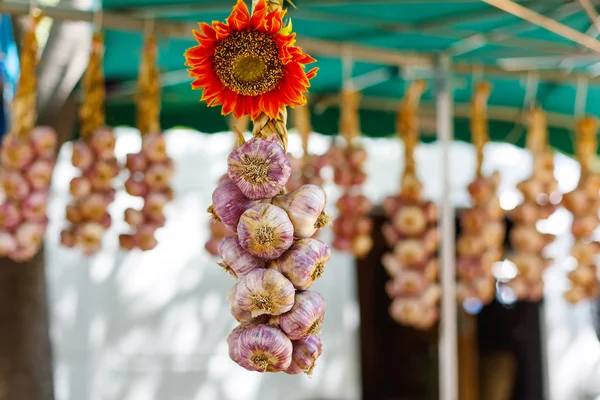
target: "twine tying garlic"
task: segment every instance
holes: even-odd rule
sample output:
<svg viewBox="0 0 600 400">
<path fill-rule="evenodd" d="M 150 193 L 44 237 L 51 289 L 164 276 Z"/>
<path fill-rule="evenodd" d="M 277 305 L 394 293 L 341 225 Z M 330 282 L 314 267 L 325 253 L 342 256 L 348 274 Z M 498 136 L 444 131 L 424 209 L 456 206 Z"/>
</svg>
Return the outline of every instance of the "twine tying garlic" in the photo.
<svg viewBox="0 0 600 400">
<path fill-rule="evenodd" d="M 329 222 L 329 218 L 324 212 L 327 197 L 321 187 L 314 185 L 304 185 L 290 193 L 282 194 L 292 171 L 281 142 L 254 137 L 245 143 L 238 137 L 239 147 L 231 152 L 228 164 L 228 179 L 223 180 L 213 193 L 213 205 L 208 209 L 212 216 L 236 234 L 222 238 L 218 248 L 222 267 L 238 280 L 227 296 L 230 310 L 240 325 L 228 338 L 231 358 L 246 369 L 264 372 L 286 371 L 290 373 L 311 372 L 314 362 L 321 352 L 320 340 L 315 335 L 319 334 L 325 311 L 325 304 L 321 296 L 308 290 L 315 280 L 321 276 L 330 257 L 330 250 L 326 244 L 311 237 Z M 296 359 L 292 354 L 296 348 Z"/>
<path fill-rule="evenodd" d="M 367 153 L 358 140 L 360 129 L 358 117 L 358 109 L 360 98 L 360 94 L 354 91 L 346 89 L 342 94 L 343 98 L 340 121 L 340 133 L 344 139 L 344 147 L 333 146 L 330 151 L 330 155 L 334 169 L 334 182 L 343 188 L 344 192 L 337 202 L 339 214 L 334 223 L 333 230 L 335 237 L 332 246 L 338 250 L 353 253 L 357 258 L 362 258 L 369 253 L 373 245 L 371 234 L 373 227 L 372 221 L 368 216 L 373 206 L 369 199 L 361 193 L 361 187 L 367 179 L 363 167 L 367 159 Z"/>
<path fill-rule="evenodd" d="M 174 195 L 170 184 L 174 173 L 174 165 L 167 152 L 165 139 L 161 132 L 160 125 L 160 75 L 156 64 L 157 54 L 157 42 L 155 36 L 149 34 L 145 39 L 138 84 L 140 92 L 137 103 L 137 126 L 142 138 L 142 147 L 141 152 L 127 155 L 126 168 L 131 172 L 124 186 L 129 195 L 143 198 L 143 206 L 141 210 L 130 208 L 125 211 L 125 221 L 130 225 L 132 233 L 119 235 L 121 249 L 130 250 L 137 248 L 143 251 L 154 249 L 158 243 L 155 237 L 155 232 L 165 224 L 164 208 L 168 202 L 172 200 Z"/>
<path fill-rule="evenodd" d="M 46 127 L 35 127 L 36 117 L 36 78 L 35 71 L 38 47 L 35 31 L 42 15 L 32 13 L 28 19 L 21 49 L 21 72 L 15 97 L 12 102 L 13 116 L 13 123 L 9 132 L 3 139 L 0 157 L 0 184 L 4 190 L 4 197 L 0 204 L 0 257 L 7 256 L 15 262 L 24 262 L 33 258 L 41 248 L 48 221 L 46 215 L 49 193 L 49 187 L 54 166 L 57 138 L 53 129 Z"/>
<path fill-rule="evenodd" d="M 66 208 L 66 218 L 71 225 L 61 232 L 61 243 L 68 248 L 80 247 L 87 256 L 100 250 L 104 234 L 113 222 L 107 210 L 110 203 L 114 200 L 115 194 L 112 184 L 120 169 L 114 154 L 116 139 L 111 128 L 105 126 L 104 104 L 105 98 L 104 78 L 102 68 L 104 46 L 102 34 L 96 32 L 92 39 L 92 49 L 87 70 L 83 80 L 84 84 L 84 102 L 80 110 L 81 130 L 81 139 L 73 144 L 72 165 L 80 170 L 80 175 L 71 181 L 70 190 L 72 201 Z"/>
<path fill-rule="evenodd" d="M 556 209 L 556 205 L 560 196 L 557 191 L 557 182 L 554 176 L 554 156 L 548 146 L 546 116 L 540 108 L 531 110 L 527 147 L 531 151 L 534 163 L 532 177 L 518 184 L 517 189 L 524 195 L 524 201 L 512 211 L 511 215 L 514 221 L 514 225 L 509 237 L 514 254 L 511 258 L 518 271 L 518 275 L 506 285 L 512 289 L 519 300 L 535 302 L 542 299 L 544 290 L 543 273 L 552 263 L 551 259 L 543 255 L 542 251 L 555 239 L 555 235 L 543 234 L 537 230 L 536 222 L 549 218 Z"/>
<path fill-rule="evenodd" d="M 416 176 L 414 154 L 418 141 L 418 104 L 425 87 L 424 81 L 416 81 L 409 88 L 402 103 L 397 122 L 397 128 L 405 147 L 405 167 L 399 195 L 386 197 L 383 204 L 384 211 L 390 219 L 381 229 L 388 246 L 394 250 L 382 256 L 382 264 L 391 278 L 386 285 L 386 291 L 392 300 L 389 310 L 390 315 L 397 323 L 425 330 L 431 328 L 439 318 L 438 304 L 441 293 L 440 287 L 437 281 L 439 266 L 435 256 L 438 247 L 439 235 L 437 227 L 438 209 L 434 203 L 422 200 L 423 187 Z"/>
<path fill-rule="evenodd" d="M 600 223 L 597 212 L 600 206 L 600 175 L 592 171 L 592 166 L 597 148 L 597 133 L 598 125 L 596 119 L 592 117 L 585 117 L 577 122 L 577 133 L 576 154 L 581 166 L 581 174 L 579 183 L 576 189 L 563 196 L 562 203 L 573 216 L 573 221 L 571 229 L 575 242 L 571 250 L 571 255 L 576 261 L 576 268 L 568 273 L 571 286 L 565 294 L 565 298 L 572 303 L 576 303 L 584 299 L 596 299 L 598 292 L 597 267 L 595 263 L 596 257 L 600 251 L 600 246 L 598 242 L 593 240 L 593 232 Z"/>
<path fill-rule="evenodd" d="M 482 305 L 489 304 L 494 298 L 496 287 L 496 280 L 492 272 L 493 264 L 502 259 L 505 235 L 504 214 L 500 206 L 497 194 L 500 178 L 499 172 L 487 177 L 482 176 L 483 157 L 485 144 L 489 141 L 487 119 L 487 102 L 492 87 L 487 82 L 481 82 L 477 85 L 471 106 L 471 132 L 477 158 L 476 179 L 467 187 L 473 203 L 472 208 L 463 212 L 460 216 L 461 234 L 457 244 L 458 257 L 457 262 L 457 299 L 463 304 L 469 304 L 476 301 Z"/>
</svg>

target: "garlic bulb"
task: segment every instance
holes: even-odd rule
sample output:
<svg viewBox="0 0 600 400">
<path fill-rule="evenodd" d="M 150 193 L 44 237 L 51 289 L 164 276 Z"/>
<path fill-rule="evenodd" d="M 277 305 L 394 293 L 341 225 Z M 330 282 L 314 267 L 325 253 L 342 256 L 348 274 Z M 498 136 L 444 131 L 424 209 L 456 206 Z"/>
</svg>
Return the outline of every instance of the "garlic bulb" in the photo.
<svg viewBox="0 0 600 400">
<path fill-rule="evenodd" d="M 295 290 L 291 282 L 277 270 L 257 268 L 251 271 L 239 281 L 237 285 L 236 300 L 238 305 L 242 310 L 250 312 L 253 318 L 264 314 L 273 315 L 280 315 L 290 310 L 294 304 L 294 298 Z"/>
<path fill-rule="evenodd" d="M 227 339 L 227 343 L 229 348 L 229 355 L 231 359 L 235 362 L 239 364 L 240 359 L 240 355 L 239 340 L 242 333 L 246 329 L 241 325 L 237 326 L 229 335 Z"/>
<path fill-rule="evenodd" d="M 427 260 L 428 254 L 425 247 L 423 242 L 419 240 L 414 239 L 400 241 L 394 248 L 394 253 L 399 262 L 404 266 L 419 266 Z"/>
<path fill-rule="evenodd" d="M 291 174 L 291 167 L 284 150 L 277 142 L 253 138 L 231 152 L 228 159 L 228 172 L 229 176 L 247 198 L 253 200 L 272 198 L 282 191 Z"/>
<path fill-rule="evenodd" d="M 208 210 L 214 220 L 222 222 L 230 231 L 236 232 L 240 217 L 246 210 L 259 203 L 259 202 L 247 199 L 232 180 L 228 179 L 220 183 L 214 191 L 212 195 L 213 204 Z"/>
<path fill-rule="evenodd" d="M 322 345 L 319 337 L 315 335 L 312 335 L 300 340 L 292 342 L 293 348 L 292 357 L 292 361 L 289 367 L 285 372 L 289 374 L 299 374 L 304 372 L 308 375 L 311 375 L 313 369 L 316 361 L 322 353 Z"/>
<path fill-rule="evenodd" d="M 229 303 L 230 312 L 239 323 L 244 326 L 254 326 L 258 324 L 266 323 L 269 319 L 268 315 L 262 315 L 253 319 L 251 312 L 241 309 L 238 304 L 236 299 L 237 291 L 238 284 L 237 283 L 228 291 L 226 298 L 228 305 Z"/>
<path fill-rule="evenodd" d="M 271 263 L 270 267 L 276 269 L 289 279 L 297 290 L 307 290 L 313 283 L 317 279 L 323 274 L 325 267 L 331 256 L 331 251 L 325 242 L 309 238 L 300 240 L 293 244 L 282 256 Z"/>
<path fill-rule="evenodd" d="M 386 282 L 385 289 L 389 297 L 408 297 L 418 295 L 426 289 L 427 283 L 422 274 L 414 270 L 406 269 L 402 273 L 395 276 L 393 280 Z"/>
<path fill-rule="evenodd" d="M 510 213 L 515 223 L 523 225 L 531 225 L 536 223 L 540 218 L 539 212 L 537 204 L 528 202 L 519 205 Z"/>
<path fill-rule="evenodd" d="M 280 257 L 293 243 L 294 228 L 290 219 L 284 210 L 271 204 L 262 203 L 254 206 L 244 212 L 240 218 L 237 231 L 240 245 L 254 256 L 270 260 Z"/>
<path fill-rule="evenodd" d="M 394 226 L 402 235 L 413 236 L 417 236 L 423 233 L 427 226 L 427 219 L 425 214 L 419 206 L 406 206 L 399 209 L 399 210 L 395 215 L 392 222 Z"/>
<path fill-rule="evenodd" d="M 229 236 L 222 239 L 218 248 L 218 253 L 223 261 L 219 265 L 232 275 L 235 278 L 240 278 L 244 276 L 249 272 L 256 268 L 260 268 L 264 267 L 264 260 L 254 256 L 245 250 L 238 242 L 237 236 Z"/>
<path fill-rule="evenodd" d="M 296 293 L 293 307 L 287 313 L 280 315 L 279 321 L 281 329 L 285 332 L 288 337 L 293 340 L 298 340 L 307 336 L 320 333 L 321 326 L 324 318 L 326 306 L 324 300 L 317 292 L 305 291 Z"/>
<path fill-rule="evenodd" d="M 413 325 L 417 318 L 425 313 L 426 308 L 422 302 L 414 298 L 395 298 L 389 308 L 390 315 L 397 323 L 408 325 Z"/>
<path fill-rule="evenodd" d="M 503 245 L 505 237 L 505 227 L 503 222 L 497 222 L 488 224 L 484 229 L 483 233 L 483 237 L 486 248 L 499 248 Z"/>
<path fill-rule="evenodd" d="M 400 273 L 403 269 L 402 265 L 396 258 L 393 254 L 389 253 L 385 253 L 382 257 L 381 261 L 388 274 L 393 277 Z"/>
<path fill-rule="evenodd" d="M 278 328 L 270 325 L 260 325 L 246 329 L 240 333 L 237 339 L 239 354 L 238 364 L 251 371 L 266 372 L 275 372 L 287 370 L 291 364 L 293 348 L 291 340 Z M 236 342 L 234 336 L 232 343 Z M 234 356 L 238 356 L 235 352 L 234 347 Z"/>
<path fill-rule="evenodd" d="M 460 257 L 477 257 L 485 251 L 485 243 L 481 236 L 471 235 L 463 235 L 458 239 L 457 244 L 457 252 Z"/>
<path fill-rule="evenodd" d="M 273 204 L 285 210 L 293 224 L 295 237 L 300 238 L 308 238 L 314 235 L 316 231 L 328 225 L 330 221 L 330 217 L 326 215 L 323 211 L 326 205 L 326 195 L 324 190 L 317 185 L 307 184 L 290 193 L 273 198 Z"/>
<path fill-rule="evenodd" d="M 569 272 L 568 277 L 573 284 L 585 287 L 589 286 L 591 284 L 595 283 L 596 275 L 595 266 L 581 265 L 574 270 Z"/>
<path fill-rule="evenodd" d="M 352 240 L 351 249 L 352 247 L 352 253 L 359 259 L 364 258 L 371 250 L 373 246 L 373 240 L 370 234 L 355 236 Z"/>
</svg>

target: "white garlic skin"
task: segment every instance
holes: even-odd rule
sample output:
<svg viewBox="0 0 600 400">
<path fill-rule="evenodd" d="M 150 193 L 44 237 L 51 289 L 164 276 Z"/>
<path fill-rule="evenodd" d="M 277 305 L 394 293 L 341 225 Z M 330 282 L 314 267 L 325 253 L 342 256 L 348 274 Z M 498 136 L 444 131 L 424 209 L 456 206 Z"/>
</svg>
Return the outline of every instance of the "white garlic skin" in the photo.
<svg viewBox="0 0 600 400">
<path fill-rule="evenodd" d="M 241 310 L 250 312 L 253 318 L 266 314 L 269 315 L 280 315 L 292 309 L 294 302 L 295 289 L 290 281 L 278 271 L 271 269 L 254 269 L 238 282 L 236 294 L 235 298 L 238 306 Z"/>
<path fill-rule="evenodd" d="M 292 359 L 293 346 L 291 341 L 279 328 L 268 325 L 260 325 L 246 329 L 241 333 L 238 340 L 239 348 L 239 360 L 238 364 L 250 371 L 267 372 L 273 372 L 284 371 L 288 369 L 291 363 Z"/>
<path fill-rule="evenodd" d="M 257 257 L 269 260 L 275 259 L 281 256 L 293 244 L 294 228 L 288 216 L 284 210 L 271 204 L 263 203 L 254 206 L 244 212 L 240 218 L 237 229 L 239 241 L 239 244 L 251 254 Z"/>
<path fill-rule="evenodd" d="M 292 342 L 293 346 L 292 361 L 289 367 L 285 372 L 289 374 L 296 374 L 305 373 L 309 375 L 311 374 L 316 361 L 322 353 L 322 345 L 319 336 L 312 335 L 303 339 Z"/>
<path fill-rule="evenodd" d="M 253 318 L 251 312 L 241 309 L 238 304 L 236 299 L 237 289 L 238 284 L 236 283 L 228 292 L 226 298 L 231 313 L 238 322 L 244 327 L 253 326 L 265 323 L 269 320 L 268 316 L 264 315 L 258 316 L 260 317 Z"/>
<path fill-rule="evenodd" d="M 308 238 L 296 241 L 280 258 L 271 262 L 269 267 L 277 270 L 290 280 L 297 290 L 307 290 L 322 274 L 326 264 L 329 260 L 331 256 L 331 250 L 327 244 L 317 239 Z"/>
<path fill-rule="evenodd" d="M 317 230 L 321 228 L 328 223 L 328 219 L 323 213 L 327 200 L 325 191 L 320 186 L 308 184 L 302 186 L 296 190 L 287 194 L 275 197 L 273 200 L 273 204 L 284 209 L 287 213 L 294 227 L 294 236 L 297 238 L 309 238 L 313 236 Z M 323 218 L 327 221 L 322 221 Z"/>
<path fill-rule="evenodd" d="M 326 309 L 325 301 L 318 293 L 310 291 L 296 292 L 294 305 L 291 310 L 284 314 L 280 315 L 279 322 L 281 328 L 291 340 L 299 340 L 307 336 L 320 333 L 321 325 L 323 321 Z"/>
<path fill-rule="evenodd" d="M 218 248 L 218 252 L 223 261 L 219 264 L 229 272 L 236 278 L 241 278 L 254 269 L 264 267 L 264 260 L 254 256 L 247 251 L 239 244 L 237 236 L 229 236 L 222 239 Z"/>
</svg>

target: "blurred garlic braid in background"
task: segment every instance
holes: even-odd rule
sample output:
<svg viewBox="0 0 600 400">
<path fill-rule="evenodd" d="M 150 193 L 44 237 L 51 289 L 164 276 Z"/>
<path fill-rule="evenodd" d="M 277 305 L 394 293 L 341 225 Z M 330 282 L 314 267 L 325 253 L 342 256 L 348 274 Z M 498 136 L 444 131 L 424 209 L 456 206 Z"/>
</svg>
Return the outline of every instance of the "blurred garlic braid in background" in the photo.
<svg viewBox="0 0 600 400">
<path fill-rule="evenodd" d="M 351 253 L 358 258 L 362 258 L 369 253 L 373 245 L 371 234 L 373 227 L 373 220 L 368 216 L 373 207 L 372 203 L 362 192 L 362 186 L 366 180 L 367 175 L 363 169 L 367 156 L 367 152 L 359 142 L 360 130 L 359 117 L 358 113 L 360 100 L 360 93 L 345 88 L 342 94 L 342 101 L 340 121 L 340 135 L 344 139 L 342 144 L 338 144 L 332 147 L 330 151 L 331 162 L 334 167 L 334 182 L 343 189 L 343 193 L 336 203 L 339 213 L 333 225 L 334 239 L 332 246 L 338 250 Z"/>
<path fill-rule="evenodd" d="M 407 91 L 401 105 L 397 121 L 397 129 L 405 149 L 405 165 L 399 194 L 385 198 L 383 205 L 384 211 L 390 220 L 383 225 L 382 229 L 387 245 L 394 250 L 382 256 L 382 264 L 391 278 L 386 285 L 386 291 L 392 300 L 389 310 L 391 316 L 396 322 L 422 330 L 430 329 L 437 321 L 439 317 L 438 303 L 441 295 L 440 287 L 437 282 L 439 269 L 439 265 L 436 255 L 438 249 L 439 233 L 437 228 L 438 216 L 438 207 L 433 203 L 422 199 L 423 187 L 416 176 L 416 164 L 414 154 L 419 140 L 418 111 L 420 99 L 426 88 L 425 81 L 414 81 Z"/>
</svg>

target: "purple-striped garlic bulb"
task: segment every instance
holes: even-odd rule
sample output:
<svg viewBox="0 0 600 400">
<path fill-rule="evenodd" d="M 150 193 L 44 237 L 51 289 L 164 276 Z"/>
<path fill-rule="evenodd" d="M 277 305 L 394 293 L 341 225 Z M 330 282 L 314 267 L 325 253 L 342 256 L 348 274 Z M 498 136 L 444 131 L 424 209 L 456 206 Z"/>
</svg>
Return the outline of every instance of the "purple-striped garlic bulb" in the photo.
<svg viewBox="0 0 600 400">
<path fill-rule="evenodd" d="M 326 309 L 325 301 L 318 293 L 310 291 L 296 292 L 296 294 L 293 307 L 287 312 L 279 316 L 279 324 L 281 328 L 291 340 L 299 340 L 308 336 L 320 333 Z"/>
<path fill-rule="evenodd" d="M 218 253 L 222 260 L 219 264 L 222 267 L 235 278 L 242 278 L 254 269 L 264 267 L 265 261 L 262 259 L 251 254 L 247 251 L 239 244 L 237 236 L 229 236 L 222 239 L 218 248 Z"/>
<path fill-rule="evenodd" d="M 325 243 L 316 239 L 308 238 L 299 240 L 292 245 L 281 257 L 271 262 L 269 266 L 281 272 L 294 286 L 298 290 L 306 290 L 323 274 L 325 267 L 331 256 L 331 251 Z"/>
<path fill-rule="evenodd" d="M 237 231 L 240 245 L 252 255 L 269 260 L 277 259 L 293 244 L 294 228 L 287 213 L 283 209 L 271 204 L 262 203 L 254 206 L 243 213 L 238 224 Z"/>
<path fill-rule="evenodd" d="M 228 172 L 229 176 L 245 197 L 251 200 L 259 200 L 273 197 L 280 193 L 285 186 L 291 174 L 291 166 L 283 148 L 277 142 L 253 138 L 232 151 L 229 156 L 228 163 Z"/>
<path fill-rule="evenodd" d="M 287 213 L 294 227 L 294 236 L 297 238 L 308 238 L 313 236 L 316 232 L 329 224 L 331 219 L 324 211 L 327 200 L 325 192 L 322 188 L 316 185 L 308 184 L 302 186 L 294 191 L 284 195 L 273 198 L 273 204 L 285 210 Z"/>
<path fill-rule="evenodd" d="M 248 209 L 260 203 L 260 201 L 252 200 L 246 198 L 235 183 L 230 179 L 225 179 L 217 186 L 212 195 L 212 199 L 213 203 L 208 210 L 214 221 L 221 222 L 232 232 L 237 232 L 239 221 L 243 213 Z"/>
<path fill-rule="evenodd" d="M 278 328 L 273 326 L 263 324 L 235 332 L 229 337 L 230 353 L 238 364 L 251 371 L 266 372 L 273 372 L 284 371 L 288 369 L 292 361 L 293 347 L 291 340 Z"/>
<path fill-rule="evenodd" d="M 319 336 L 315 335 L 311 335 L 307 337 L 296 341 L 292 341 L 293 348 L 292 357 L 292 361 L 289 367 L 285 372 L 289 374 L 296 374 L 305 373 L 310 376 L 317 360 L 320 356 L 322 352 L 322 345 Z"/>
<path fill-rule="evenodd" d="M 292 309 L 294 302 L 295 289 L 290 281 L 282 274 L 276 270 L 270 269 L 257 268 L 253 270 L 240 279 L 237 285 L 236 298 L 238 306 L 242 310 L 250 312 L 253 318 L 257 317 L 264 314 L 269 315 L 280 315 Z"/>
</svg>

